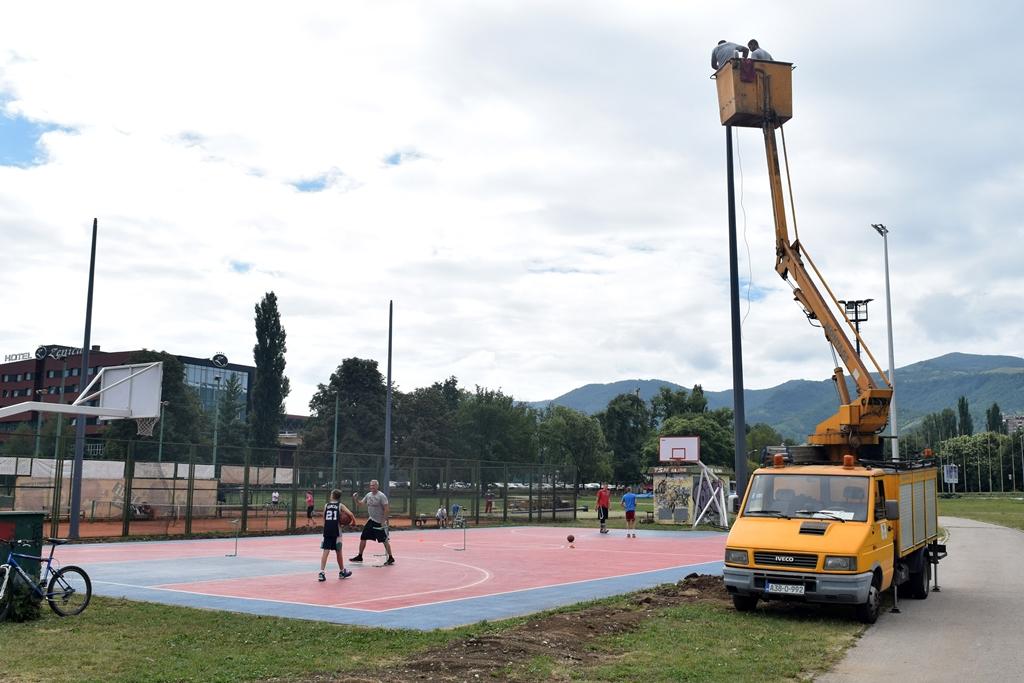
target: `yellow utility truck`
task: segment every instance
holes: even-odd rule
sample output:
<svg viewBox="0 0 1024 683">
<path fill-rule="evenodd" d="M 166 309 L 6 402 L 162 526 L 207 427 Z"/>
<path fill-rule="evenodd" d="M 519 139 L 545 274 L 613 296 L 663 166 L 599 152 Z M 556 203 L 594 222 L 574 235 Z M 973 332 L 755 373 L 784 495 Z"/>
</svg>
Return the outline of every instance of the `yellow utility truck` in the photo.
<svg viewBox="0 0 1024 683">
<path fill-rule="evenodd" d="M 821 328 L 832 350 L 848 371 L 857 395 L 853 396 L 842 366 L 834 367 L 833 376 L 839 405 L 835 414 L 819 423 L 805 445 L 774 451 L 752 476 L 726 544 L 724 580 L 738 610 L 753 610 L 760 600 L 782 599 L 854 605 L 861 620 L 870 623 L 877 619 L 881 593 L 900 584 L 913 598 L 927 598 L 933 566 L 945 555 L 945 548 L 937 543 L 937 463 L 929 456 L 908 461 L 884 461 L 880 433 L 888 424 L 893 387 L 878 364 L 800 240 L 792 205 L 787 213 L 775 133 L 792 117 L 792 64 L 733 58 L 715 73 L 722 125 L 763 130 L 776 236 L 776 271 L 791 287 L 810 324 Z M 872 364 L 878 380 L 861 358 L 861 348 Z M 788 217 L 793 217 L 794 239 L 789 238 Z"/>
</svg>

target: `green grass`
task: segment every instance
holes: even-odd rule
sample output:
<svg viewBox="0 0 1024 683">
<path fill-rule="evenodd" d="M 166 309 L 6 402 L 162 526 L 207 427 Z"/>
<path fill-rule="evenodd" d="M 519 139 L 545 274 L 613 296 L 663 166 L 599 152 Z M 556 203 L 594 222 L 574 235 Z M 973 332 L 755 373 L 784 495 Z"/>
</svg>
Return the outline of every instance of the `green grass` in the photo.
<svg viewBox="0 0 1024 683">
<path fill-rule="evenodd" d="M 809 678 L 811 674 L 827 670 L 838 660 L 864 628 L 851 619 L 831 618 L 809 609 L 775 611 L 771 609 L 743 615 L 723 605 L 702 603 L 675 607 L 659 611 L 636 632 L 624 634 L 604 642 L 600 648 L 615 656 L 613 662 L 574 673 L 573 679 L 589 681 L 624 681 L 641 680 L 653 682 L 698 681 L 776 681 Z"/>
<path fill-rule="evenodd" d="M 17 624 L 0 622 L 0 639 L 4 643 L 0 660 L 0 679 L 10 683 L 53 681 L 245 681 L 323 673 L 353 672 L 384 664 L 417 649 L 437 645 L 469 632 L 491 632 L 494 627 L 482 625 L 449 631 L 424 632 L 382 629 L 368 629 L 310 621 L 263 617 L 96 597 L 80 616 L 61 619 L 46 610 L 38 621 Z"/>
<path fill-rule="evenodd" d="M 938 511 L 940 515 L 966 518 L 990 523 L 1017 529 L 1024 530 L 1024 499 L 1008 497 L 998 497 L 973 494 L 958 498 L 939 498 Z"/>
<path fill-rule="evenodd" d="M 0 639 L 4 643 L 0 666 L 0 679 L 8 683 L 33 683 L 45 681 L 255 681 L 280 678 L 291 681 L 320 677 L 332 679 L 355 673 L 369 679 L 407 657 L 461 638 L 507 632 L 525 622 L 523 618 L 430 632 L 362 628 L 308 621 L 254 616 L 94 597 L 92 605 L 79 617 L 60 619 L 46 611 L 39 621 L 20 624 L 0 624 Z M 829 668 L 863 629 L 851 618 L 828 618 L 811 609 L 798 613 L 764 609 L 752 614 L 741 614 L 722 604 L 697 603 L 653 610 L 637 631 L 594 641 L 592 647 L 603 656 L 598 664 L 567 667 L 554 657 L 539 655 L 508 670 L 494 669 L 480 679 L 542 680 L 557 677 L 589 681 L 788 680 Z M 628 597 L 621 596 L 588 603 L 624 610 L 637 609 Z M 582 609 L 574 605 L 556 612 Z"/>
</svg>

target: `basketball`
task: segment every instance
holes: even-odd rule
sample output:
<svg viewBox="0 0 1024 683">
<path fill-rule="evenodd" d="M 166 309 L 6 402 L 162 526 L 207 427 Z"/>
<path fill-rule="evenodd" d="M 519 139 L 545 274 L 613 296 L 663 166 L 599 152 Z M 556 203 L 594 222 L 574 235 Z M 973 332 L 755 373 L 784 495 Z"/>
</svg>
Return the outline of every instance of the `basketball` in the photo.
<svg viewBox="0 0 1024 683">
<path fill-rule="evenodd" d="M 567 540 L 569 543 L 573 543 L 574 541 L 574 535 L 571 534 L 567 536 Z"/>
<path fill-rule="evenodd" d="M 355 520 L 353 516 L 341 509 L 339 516 L 339 526 L 349 526 L 355 523 Z"/>
</svg>

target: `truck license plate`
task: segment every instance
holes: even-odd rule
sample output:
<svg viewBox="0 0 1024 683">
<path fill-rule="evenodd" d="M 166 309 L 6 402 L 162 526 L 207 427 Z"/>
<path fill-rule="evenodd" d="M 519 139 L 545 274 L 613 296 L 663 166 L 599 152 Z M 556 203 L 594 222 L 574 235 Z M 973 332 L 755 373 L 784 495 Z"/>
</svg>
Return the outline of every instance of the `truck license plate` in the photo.
<svg viewBox="0 0 1024 683">
<path fill-rule="evenodd" d="M 766 589 L 768 593 L 782 594 L 801 595 L 805 594 L 805 589 L 804 585 L 768 583 L 766 585 Z"/>
</svg>

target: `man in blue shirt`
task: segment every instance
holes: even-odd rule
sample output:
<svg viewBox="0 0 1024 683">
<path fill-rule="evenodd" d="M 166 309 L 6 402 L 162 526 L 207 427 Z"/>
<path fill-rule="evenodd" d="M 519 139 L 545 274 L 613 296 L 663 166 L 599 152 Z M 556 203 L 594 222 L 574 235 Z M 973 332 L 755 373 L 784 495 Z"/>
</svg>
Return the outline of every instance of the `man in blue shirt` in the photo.
<svg viewBox="0 0 1024 683">
<path fill-rule="evenodd" d="M 625 515 L 627 528 L 627 537 L 636 538 L 635 527 L 636 496 L 633 492 L 632 487 L 627 487 L 626 492 L 622 497 L 621 503 L 625 511 Z"/>
</svg>

